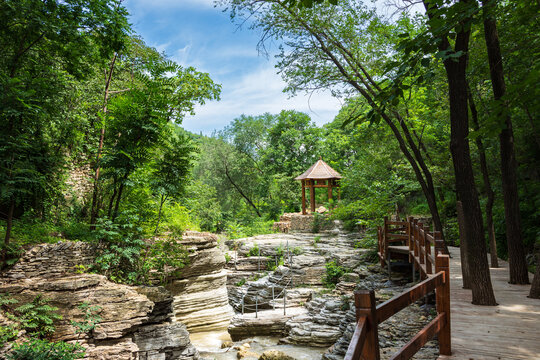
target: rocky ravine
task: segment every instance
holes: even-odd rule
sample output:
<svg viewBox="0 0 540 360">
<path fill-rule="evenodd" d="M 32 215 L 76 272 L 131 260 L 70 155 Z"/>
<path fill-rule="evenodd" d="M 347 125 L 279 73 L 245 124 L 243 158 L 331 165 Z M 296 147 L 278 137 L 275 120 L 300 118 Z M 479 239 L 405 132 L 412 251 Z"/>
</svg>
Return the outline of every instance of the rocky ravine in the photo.
<svg viewBox="0 0 540 360">
<path fill-rule="evenodd" d="M 223 266 L 225 262 L 223 255 L 217 247 L 217 238 L 213 234 L 189 232 L 183 239 L 183 243 L 192 250 L 190 265 L 181 272 L 180 278 L 174 279 L 168 288 L 158 287 L 133 287 L 110 282 L 104 276 L 95 274 L 79 274 L 78 270 L 88 267 L 93 261 L 95 252 L 90 244 L 75 242 L 60 242 L 56 244 L 44 244 L 35 246 L 28 251 L 14 267 L 0 277 L 0 293 L 7 293 L 21 304 L 29 302 L 38 294 L 50 300 L 51 305 L 58 307 L 63 319 L 57 323 L 53 340 L 80 341 L 87 349 L 86 359 L 103 360 L 107 359 L 128 360 L 132 359 L 149 360 L 199 359 L 199 354 L 190 342 L 188 329 L 219 329 L 227 326 L 231 312 L 227 299 Z M 99 306 L 101 321 L 90 334 L 77 335 L 70 324 L 70 320 L 83 321 L 83 313 L 78 307 L 83 302 Z M 215 315 L 213 319 L 203 316 L 211 313 Z"/>
<path fill-rule="evenodd" d="M 401 292 L 411 285 L 407 276 L 399 278 L 394 273 L 392 282 L 378 264 L 368 264 L 365 259 L 366 250 L 356 249 L 353 245 L 362 238 L 362 234 L 342 233 L 338 229 L 320 234 L 296 233 L 263 235 L 227 243 L 231 249 L 236 246 L 238 250 L 228 252 L 231 259 L 227 265 L 230 273 L 228 283 L 230 303 L 238 311 L 231 321 L 228 331 L 235 341 L 256 336 L 281 336 L 281 343 L 329 348 L 322 358 L 326 360 L 342 360 L 347 349 L 355 326 L 353 294 L 356 288 L 375 289 L 378 302 L 384 301 Z M 405 343 L 430 320 L 426 306 L 413 305 L 380 325 L 379 332 L 382 359 L 388 358 Z M 350 271 L 342 276 L 335 289 L 331 291 L 322 287 L 322 279 L 326 272 L 325 263 L 333 260 Z M 264 302 L 271 300 L 271 287 L 278 293 L 291 277 L 294 285 L 288 289 L 287 316 L 283 316 L 282 300 L 276 302 L 276 310 Z M 288 246 L 291 251 L 298 248 L 290 263 L 286 257 L 284 264 L 273 271 L 266 270 L 266 263 Z M 436 342 L 431 342 L 416 355 L 415 359 L 436 359 L 437 353 Z M 253 306 L 256 297 L 259 304 L 259 317 L 255 319 L 252 306 L 246 306 L 246 315 L 240 314 L 242 296 L 245 303 Z M 260 249 L 262 269 L 259 273 L 259 256 L 248 256 L 250 249 L 256 246 Z"/>
</svg>

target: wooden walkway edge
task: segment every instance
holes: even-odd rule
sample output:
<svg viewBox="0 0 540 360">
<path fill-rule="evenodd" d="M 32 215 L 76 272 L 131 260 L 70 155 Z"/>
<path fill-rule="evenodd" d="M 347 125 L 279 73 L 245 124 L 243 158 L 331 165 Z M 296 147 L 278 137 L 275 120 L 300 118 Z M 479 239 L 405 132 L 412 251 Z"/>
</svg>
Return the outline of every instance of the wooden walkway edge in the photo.
<svg viewBox="0 0 540 360">
<path fill-rule="evenodd" d="M 462 288 L 462 279 L 459 248 L 450 247 L 450 281 L 452 356 L 439 356 L 439 360 L 461 359 L 468 360 L 490 360 L 494 359 L 507 360 L 521 359 L 534 360 L 540 360 L 540 300 L 527 298 L 531 285 L 513 285 L 508 283 L 508 263 L 499 259 L 500 268 L 491 268 L 490 273 L 498 306 L 479 306 L 471 304 L 471 291 Z"/>
</svg>

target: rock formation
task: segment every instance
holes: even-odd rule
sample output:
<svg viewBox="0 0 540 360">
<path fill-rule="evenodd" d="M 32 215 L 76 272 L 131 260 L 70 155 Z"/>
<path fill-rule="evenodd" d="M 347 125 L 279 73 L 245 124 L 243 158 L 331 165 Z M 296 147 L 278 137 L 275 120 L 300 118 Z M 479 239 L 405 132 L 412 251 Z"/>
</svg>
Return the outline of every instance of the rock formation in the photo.
<svg viewBox="0 0 540 360">
<path fill-rule="evenodd" d="M 188 266 L 182 269 L 178 278 L 171 281 L 166 287 L 174 297 L 173 306 L 176 319 L 185 324 L 190 332 L 200 332 L 226 329 L 233 314 L 232 309 L 229 304 L 226 285 L 227 281 L 227 273 L 225 269 L 225 258 L 222 251 L 218 247 L 217 236 L 209 233 L 186 232 L 181 241 L 190 251 L 190 260 Z"/>
<path fill-rule="evenodd" d="M 225 262 L 221 251 L 217 249 L 215 235 L 190 233 L 183 238 L 184 244 L 191 249 L 191 262 L 182 274 L 180 279 L 174 280 L 168 290 L 162 287 L 128 286 L 110 282 L 102 275 L 80 273 L 92 264 L 95 252 L 91 244 L 73 242 L 60 242 L 56 244 L 44 244 L 35 246 L 25 253 L 18 263 L 0 277 L 0 293 L 7 293 L 21 304 L 30 302 L 38 295 L 50 300 L 50 304 L 56 307 L 63 318 L 56 325 L 53 341 L 79 341 L 87 348 L 86 359 L 148 360 L 199 359 L 198 351 L 190 344 L 188 329 L 180 320 L 184 318 L 191 327 L 196 329 L 220 326 L 226 327 L 230 314 L 226 290 L 226 277 L 222 270 Z M 83 321 L 84 315 L 78 307 L 82 302 L 98 306 L 101 321 L 90 334 L 77 334 L 70 321 Z"/>
</svg>

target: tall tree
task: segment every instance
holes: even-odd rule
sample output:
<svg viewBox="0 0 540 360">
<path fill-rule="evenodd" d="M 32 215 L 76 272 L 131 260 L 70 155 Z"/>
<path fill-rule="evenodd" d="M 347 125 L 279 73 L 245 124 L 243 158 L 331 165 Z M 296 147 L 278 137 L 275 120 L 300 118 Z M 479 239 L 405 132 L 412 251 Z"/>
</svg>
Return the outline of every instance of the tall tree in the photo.
<svg viewBox="0 0 540 360">
<path fill-rule="evenodd" d="M 1 200 L 8 203 L 7 226 L 4 248 L 8 245 L 15 207 L 21 204 L 26 196 L 39 194 L 38 183 L 43 190 L 52 179 L 47 175 L 60 169 L 51 166 L 55 157 L 59 158 L 66 140 L 57 130 L 65 127 L 66 119 L 59 105 L 68 98 L 67 87 L 71 80 L 84 78 L 92 62 L 99 62 L 110 55 L 121 41 L 128 27 L 127 14 L 123 8 L 117 11 L 119 1 L 113 0 L 76 0 L 54 1 L 25 0 L 17 1 L 8 0 L 0 2 L 0 10 L 3 20 L 0 24 L 0 80 L 1 96 L 0 105 L 3 121 L 0 129 L 1 139 L 0 159 L 2 191 Z"/>
<path fill-rule="evenodd" d="M 475 2 L 468 0 L 462 0 L 447 7 L 441 7 L 437 1 L 423 0 L 424 6 L 429 19 L 428 26 L 432 35 L 437 41 L 439 52 L 443 54 L 443 61 L 447 76 L 450 111 L 451 134 L 450 145 L 454 167 L 457 197 L 463 203 L 464 221 L 464 229 L 467 236 L 467 254 L 470 273 L 472 296 L 472 303 L 482 305 L 496 305 L 486 256 L 487 252 L 485 241 L 481 207 L 476 187 L 469 146 L 469 126 L 466 71 L 467 67 L 467 53 L 469 49 L 470 31 L 472 19 L 475 9 Z M 454 21 L 455 40 L 452 47 L 448 37 L 449 28 L 448 23 Z"/>
<path fill-rule="evenodd" d="M 506 236 L 508 249 L 510 278 L 509 282 L 513 284 L 529 284 L 529 279 L 522 238 L 518 188 L 517 183 L 517 164 L 514 145 L 514 136 L 511 118 L 504 97 L 506 89 L 501 51 L 496 21 L 494 13 L 496 4 L 495 0 L 483 0 L 484 33 L 487 49 L 491 80 L 494 98 L 500 105 L 498 116 L 504 125 L 499 134 L 501 165 L 501 173 L 505 211 Z"/>
</svg>

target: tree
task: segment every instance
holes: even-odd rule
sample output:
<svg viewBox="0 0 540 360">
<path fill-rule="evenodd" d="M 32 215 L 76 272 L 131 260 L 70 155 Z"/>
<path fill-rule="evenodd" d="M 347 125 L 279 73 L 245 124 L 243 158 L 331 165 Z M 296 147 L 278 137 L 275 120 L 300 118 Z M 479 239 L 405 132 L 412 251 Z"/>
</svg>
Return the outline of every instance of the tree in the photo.
<svg viewBox="0 0 540 360">
<path fill-rule="evenodd" d="M 134 73 L 138 80 L 132 84 L 130 90 L 122 93 L 109 101 L 109 131 L 116 136 L 108 138 L 104 151 L 102 165 L 108 172 L 108 176 L 113 178 L 113 190 L 109 203 L 109 210 L 115 201 L 112 217 L 113 221 L 117 216 L 125 186 L 129 184 L 129 177 L 138 169 L 144 166 L 151 158 L 156 150 L 164 146 L 171 135 L 170 122 L 180 123 L 186 113 L 193 113 L 195 103 L 204 104 L 206 99 L 217 99 L 220 91 L 220 86 L 215 84 L 206 73 L 197 72 L 193 67 L 185 69 L 174 63 L 161 58 L 155 58 L 144 66 L 141 72 Z"/>
<path fill-rule="evenodd" d="M 471 274 L 472 303 L 482 305 L 496 305 L 486 256 L 487 252 L 485 242 L 482 215 L 473 171 L 468 138 L 469 132 L 467 85 L 466 74 L 471 22 L 475 9 L 474 1 L 462 0 L 447 7 L 441 7 L 437 2 L 424 0 L 424 4 L 428 18 L 428 26 L 432 36 L 436 41 L 439 54 L 443 61 L 447 76 L 450 111 L 451 135 L 450 146 L 454 167 L 457 197 L 463 203 L 464 221 L 464 227 L 467 244 L 467 260 Z M 455 39 L 453 47 L 448 38 L 449 29 L 448 23 L 452 24 L 455 32 Z"/>
<path fill-rule="evenodd" d="M 50 1 L 25 0 L 21 1 L 3 1 L 0 5 L 0 12 L 4 20 L 0 25 L 0 45 L 3 49 L 0 58 L 0 82 L 1 94 L 0 105 L 3 121 L 0 129 L 2 146 L 0 152 L 1 183 L 4 190 L 0 199 L 8 204 L 6 236 L 4 240 L 3 259 L 9 242 L 15 209 L 29 196 L 34 198 L 34 208 L 38 208 L 45 198 L 38 199 L 39 194 L 47 193 L 51 178 L 58 179 L 56 175 L 67 139 L 62 135 L 67 121 L 61 104 L 71 97 L 68 89 L 72 80 L 83 78 L 92 61 L 98 62 L 110 54 L 120 42 L 127 28 L 126 11 L 114 0 L 104 1 L 100 0 L 84 1 L 80 0 Z"/>
<path fill-rule="evenodd" d="M 517 164 L 514 146 L 514 138 L 512 122 L 504 96 L 506 91 L 502 58 L 496 21 L 494 13 L 496 2 L 492 0 L 483 0 L 484 32 L 488 56 L 494 99 L 502 105 L 498 114 L 504 124 L 499 134 L 503 193 L 505 208 L 505 214 L 506 234 L 509 258 L 510 284 L 529 284 L 528 272 L 521 232 L 521 222 L 517 181 Z"/>
<path fill-rule="evenodd" d="M 192 162 L 194 158 L 193 153 L 197 150 L 190 138 L 185 135 L 175 136 L 169 139 L 167 145 L 158 156 L 152 175 L 152 179 L 150 185 L 153 191 L 159 198 L 159 203 L 158 216 L 154 233 L 157 234 L 162 213 L 163 204 L 169 199 L 174 198 L 178 199 L 182 196 L 185 189 L 189 172 L 192 166 Z"/>
</svg>

